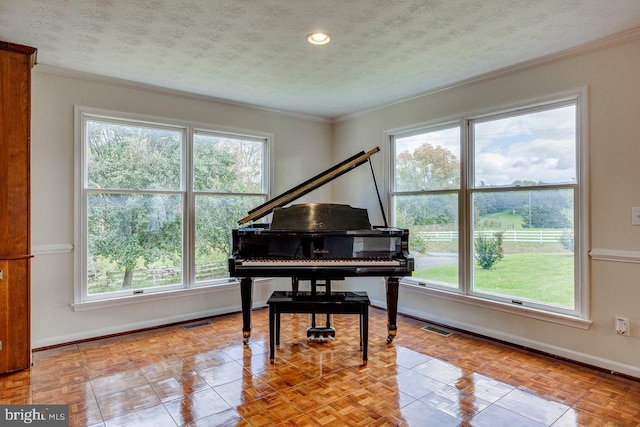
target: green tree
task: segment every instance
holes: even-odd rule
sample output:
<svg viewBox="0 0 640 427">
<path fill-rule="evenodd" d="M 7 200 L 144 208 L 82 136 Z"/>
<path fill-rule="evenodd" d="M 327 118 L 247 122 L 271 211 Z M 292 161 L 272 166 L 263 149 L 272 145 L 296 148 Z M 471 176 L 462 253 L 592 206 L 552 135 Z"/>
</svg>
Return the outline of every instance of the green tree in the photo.
<svg viewBox="0 0 640 427">
<path fill-rule="evenodd" d="M 400 191 L 405 191 L 455 189 L 459 187 L 459 182 L 460 164 L 458 158 L 450 151 L 444 147 L 427 144 L 423 144 L 412 153 L 405 151 L 398 155 L 396 166 L 396 188 Z"/>
<path fill-rule="evenodd" d="M 453 190 L 459 187 L 460 164 L 458 159 L 452 152 L 445 148 L 425 143 L 412 152 L 404 151 L 398 155 L 396 166 L 396 188 L 400 191 L 410 191 Z M 402 198 L 401 207 L 404 216 L 412 218 L 411 223 L 416 226 L 433 225 L 442 225 L 454 223 L 457 217 L 457 198 L 450 194 L 440 194 L 415 197 Z"/>
<path fill-rule="evenodd" d="M 111 261 L 124 272 L 122 288 L 131 288 L 134 271 L 139 268 L 141 263 L 146 267 L 159 259 L 178 267 L 181 261 L 181 242 L 182 222 L 180 208 L 180 198 L 155 195 L 131 195 L 100 193 L 89 196 L 90 215 L 89 220 L 89 245 L 90 251 Z"/>
<path fill-rule="evenodd" d="M 105 260 L 114 268 L 124 271 L 123 288 L 131 288 L 134 272 L 144 267 L 161 266 L 176 271 L 174 280 L 180 280 L 182 268 L 184 223 L 183 212 L 189 200 L 185 199 L 183 176 L 183 130 L 146 125 L 126 124 L 97 120 L 87 122 L 87 186 L 91 189 L 88 198 L 88 262 Z M 258 140 L 233 139 L 225 135 L 197 131 L 193 138 L 193 201 L 196 207 L 195 216 L 196 265 L 217 262 L 229 253 L 232 225 L 251 208 L 263 202 L 262 171 L 263 142 Z"/>
<path fill-rule="evenodd" d="M 263 150 L 261 142 L 226 138 L 210 134 L 196 134 L 194 141 L 194 190 L 202 194 L 196 195 L 196 252 L 206 258 L 213 259 L 228 255 L 230 247 L 232 227 L 237 220 L 245 216 L 247 211 L 263 202 L 262 196 L 247 196 L 243 193 L 259 193 L 263 192 L 261 171 Z"/>
<path fill-rule="evenodd" d="M 181 265 L 181 235 L 182 231 L 181 196 L 175 195 L 133 193 L 129 190 L 180 190 L 180 175 L 181 133 L 177 131 L 102 122 L 90 121 L 87 125 L 88 147 L 87 160 L 87 171 L 88 187 L 99 191 L 91 192 L 88 197 L 88 246 L 90 254 L 107 259 L 124 272 L 122 288 L 131 288 L 134 271 L 142 265 L 148 266 L 157 259 L 172 260 L 173 264 Z"/>
<path fill-rule="evenodd" d="M 571 220 L 565 215 L 565 210 L 571 207 L 571 203 L 561 191 L 553 190 L 539 191 L 525 192 L 528 196 L 528 202 L 522 205 L 519 212 L 523 219 L 522 228 L 571 228 Z"/>
</svg>

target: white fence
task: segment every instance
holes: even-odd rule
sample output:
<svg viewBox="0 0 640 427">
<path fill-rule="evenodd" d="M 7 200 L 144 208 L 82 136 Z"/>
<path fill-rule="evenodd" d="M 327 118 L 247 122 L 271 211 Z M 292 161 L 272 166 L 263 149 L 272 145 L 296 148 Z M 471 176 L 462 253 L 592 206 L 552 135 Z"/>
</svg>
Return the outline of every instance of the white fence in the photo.
<svg viewBox="0 0 640 427">
<path fill-rule="evenodd" d="M 503 235 L 503 242 L 524 243 L 541 243 L 560 242 L 568 231 L 560 229 L 547 230 L 543 229 L 538 229 L 534 230 L 508 230 L 502 231 Z M 458 239 L 458 231 L 419 231 L 415 233 L 422 239 L 426 241 L 439 242 L 451 242 Z M 474 238 L 480 235 L 491 237 L 495 233 L 501 230 L 481 230 L 474 232 Z"/>
<path fill-rule="evenodd" d="M 178 284 L 182 282 L 182 273 L 180 267 L 163 267 L 159 268 L 150 268 L 134 270 L 131 284 L 132 288 L 142 288 Z M 106 271 L 97 276 L 95 272 L 89 278 L 89 293 L 96 292 L 103 292 L 106 287 L 114 290 L 121 288 L 123 283 L 124 271 Z M 228 277 L 227 264 L 227 260 L 224 260 L 196 266 L 196 280 L 202 280 Z"/>
</svg>

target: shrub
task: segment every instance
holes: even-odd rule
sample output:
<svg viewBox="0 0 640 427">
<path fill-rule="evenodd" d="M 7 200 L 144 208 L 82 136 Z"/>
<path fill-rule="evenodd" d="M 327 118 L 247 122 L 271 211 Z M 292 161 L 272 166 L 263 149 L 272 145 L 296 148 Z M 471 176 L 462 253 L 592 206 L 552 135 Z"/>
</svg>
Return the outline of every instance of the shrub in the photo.
<svg viewBox="0 0 640 427">
<path fill-rule="evenodd" d="M 573 231 L 568 229 L 565 229 L 562 236 L 560 240 L 563 245 L 564 248 L 571 251 L 572 252 L 574 252 L 574 238 Z"/>
<path fill-rule="evenodd" d="M 489 269 L 498 261 L 504 257 L 503 248 L 502 246 L 503 232 L 495 232 L 491 238 L 480 234 L 474 241 L 475 258 L 478 264 L 482 269 Z"/>
</svg>

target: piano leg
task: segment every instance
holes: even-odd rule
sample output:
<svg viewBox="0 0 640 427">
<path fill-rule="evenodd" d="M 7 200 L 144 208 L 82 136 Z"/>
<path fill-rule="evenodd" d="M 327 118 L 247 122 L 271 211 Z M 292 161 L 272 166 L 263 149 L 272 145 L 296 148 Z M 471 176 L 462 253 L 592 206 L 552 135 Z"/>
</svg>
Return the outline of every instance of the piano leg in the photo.
<svg viewBox="0 0 640 427">
<path fill-rule="evenodd" d="M 244 277 L 240 279 L 241 303 L 242 308 L 243 332 L 243 343 L 247 345 L 251 334 L 251 319 L 252 301 L 253 279 L 251 278 Z"/>
<path fill-rule="evenodd" d="M 270 359 L 270 363 L 274 364 L 275 358 L 275 347 L 276 343 L 279 344 L 279 335 L 280 313 L 276 314 L 275 309 L 275 305 L 269 303 L 269 337 Z"/>
<path fill-rule="evenodd" d="M 386 280 L 386 291 L 388 319 L 388 331 L 387 344 L 391 343 L 396 335 L 397 331 L 397 327 L 396 323 L 397 317 L 397 311 L 399 287 L 399 277 L 388 277 Z"/>
</svg>

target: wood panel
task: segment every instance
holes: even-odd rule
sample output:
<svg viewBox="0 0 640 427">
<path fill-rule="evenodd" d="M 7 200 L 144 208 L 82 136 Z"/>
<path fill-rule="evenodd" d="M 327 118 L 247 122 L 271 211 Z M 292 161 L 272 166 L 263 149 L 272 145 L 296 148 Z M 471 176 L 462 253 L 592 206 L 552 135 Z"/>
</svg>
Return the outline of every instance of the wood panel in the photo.
<svg viewBox="0 0 640 427">
<path fill-rule="evenodd" d="M 0 350 L 0 373 L 24 369 L 30 367 L 30 250 L 30 135 L 31 69 L 35 63 L 36 49 L 0 41 L 0 268 L 2 275 L 0 282 L 0 339 L 2 343 Z"/>
<path fill-rule="evenodd" d="M 2 275 L 0 282 L 0 317 L 0 341 L 2 341 L 2 348 L 0 352 L 0 366 L 3 372 L 9 372 L 26 368 L 30 366 L 30 306 L 29 302 L 30 298 L 29 285 L 29 258 L 14 260 L 6 260 L 0 261 L 0 268 Z"/>
</svg>

